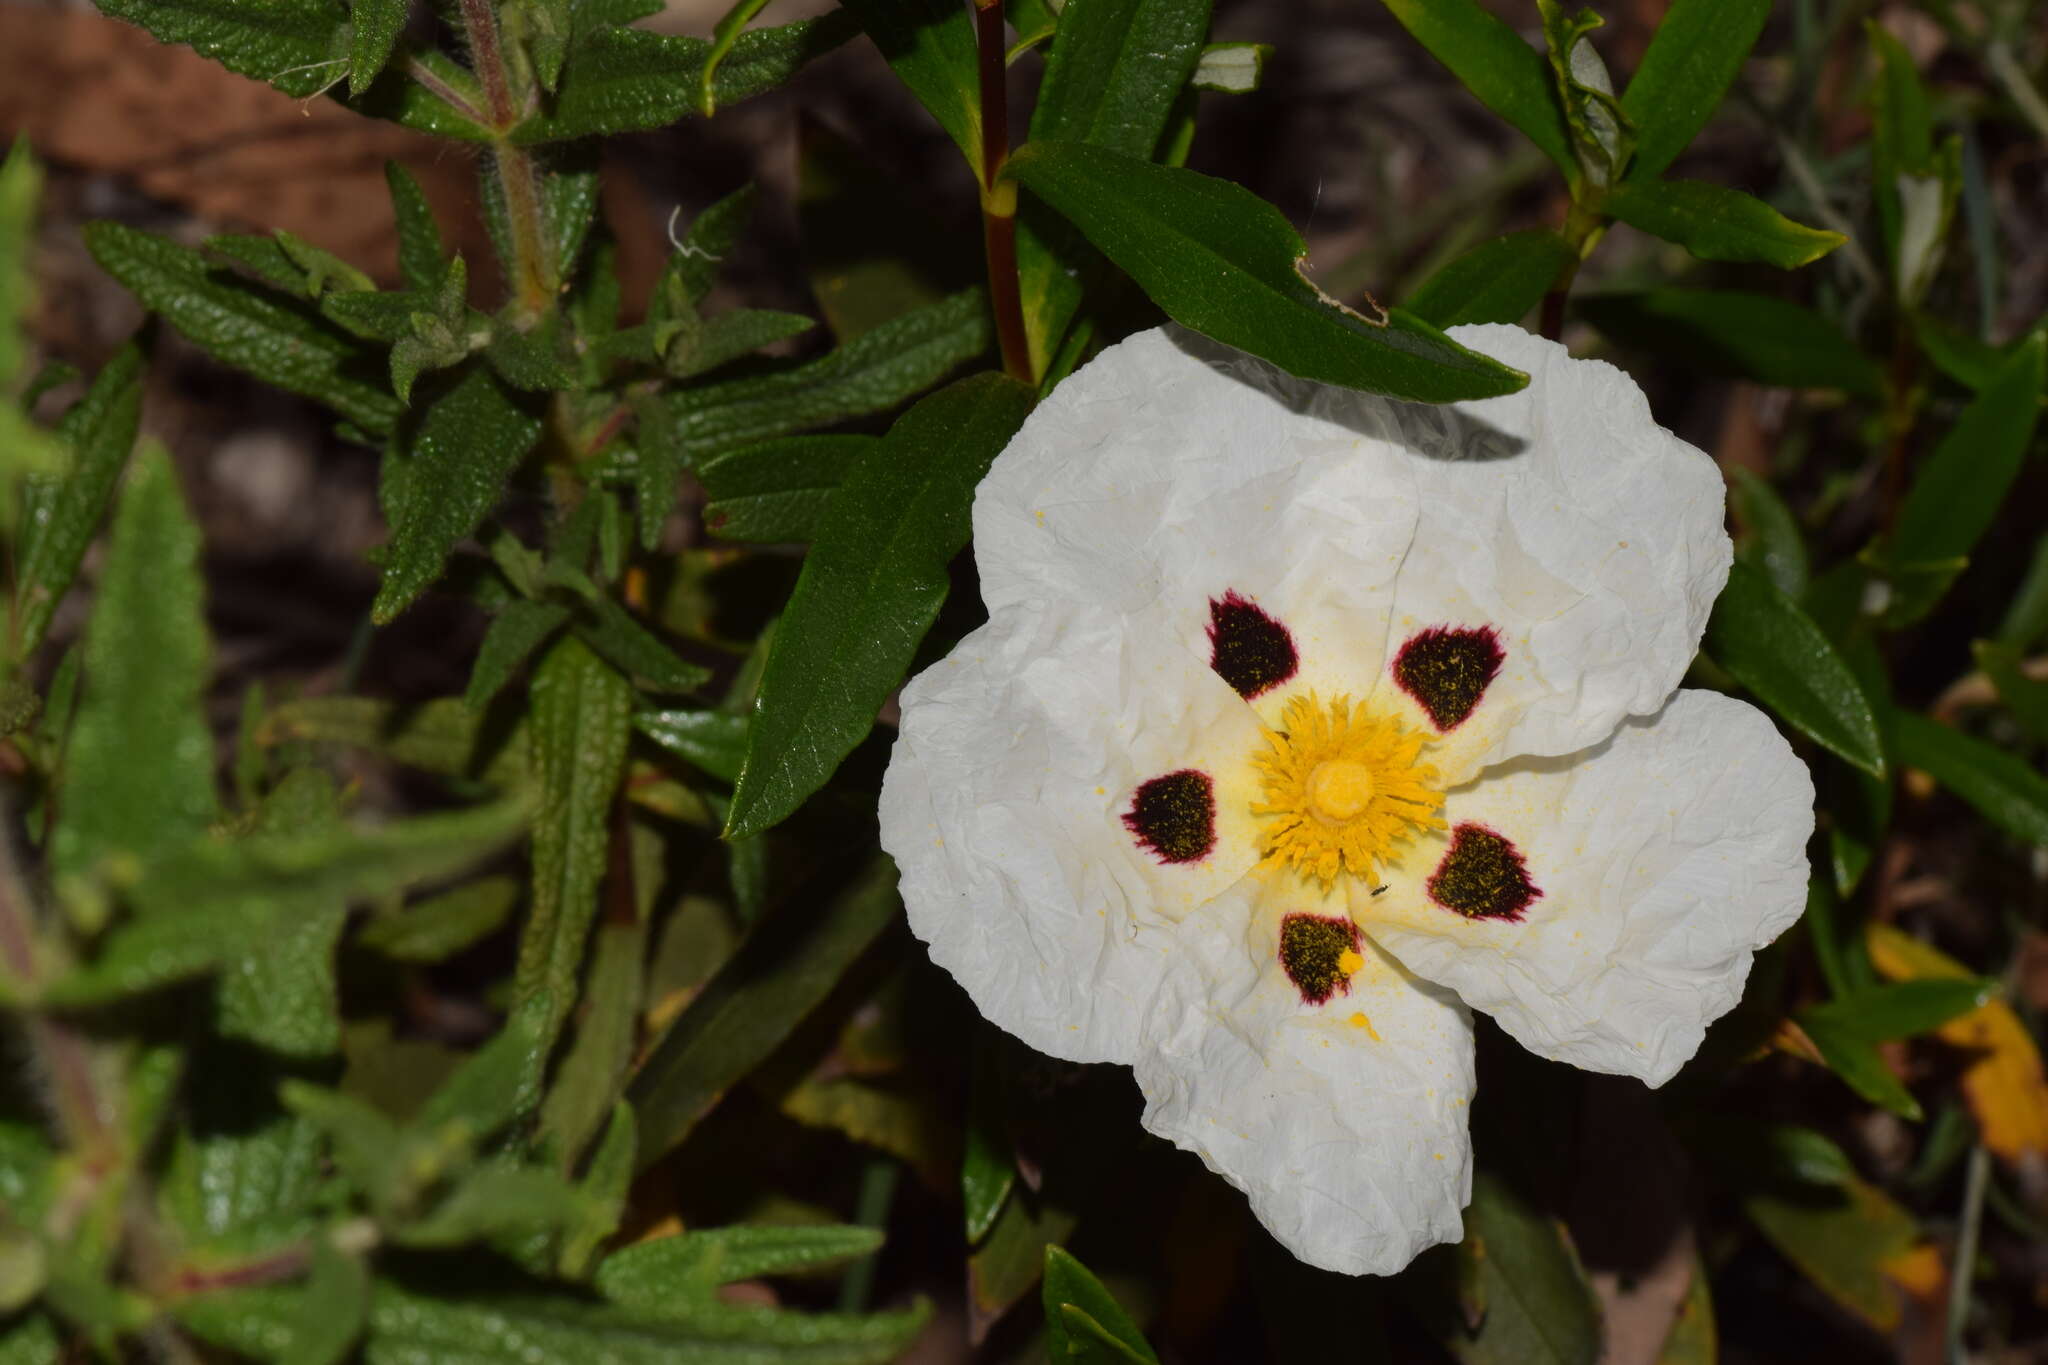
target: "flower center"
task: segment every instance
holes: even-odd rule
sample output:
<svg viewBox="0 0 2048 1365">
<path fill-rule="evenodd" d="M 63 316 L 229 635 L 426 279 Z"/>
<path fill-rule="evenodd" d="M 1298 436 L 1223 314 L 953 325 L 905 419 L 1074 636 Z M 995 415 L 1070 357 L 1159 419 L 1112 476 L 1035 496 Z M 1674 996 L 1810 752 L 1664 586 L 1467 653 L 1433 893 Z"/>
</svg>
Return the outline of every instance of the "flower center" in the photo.
<svg viewBox="0 0 2048 1365">
<path fill-rule="evenodd" d="M 1374 791 L 1371 769 L 1364 763 L 1345 758 L 1334 758 L 1318 764 L 1310 774 L 1306 794 L 1310 810 L 1325 823 L 1340 824 L 1353 820 L 1365 811 L 1372 799 Z"/>
<path fill-rule="evenodd" d="M 1263 821 L 1262 848 L 1265 865 L 1286 867 L 1332 886 L 1340 874 L 1370 878 L 1417 830 L 1442 827 L 1438 772 L 1419 757 L 1430 736 L 1410 730 L 1396 718 L 1356 708 L 1343 695 L 1325 705 L 1311 693 L 1288 701 L 1278 730 L 1265 731 L 1266 749 L 1253 755 L 1263 793 L 1252 812 Z"/>
</svg>

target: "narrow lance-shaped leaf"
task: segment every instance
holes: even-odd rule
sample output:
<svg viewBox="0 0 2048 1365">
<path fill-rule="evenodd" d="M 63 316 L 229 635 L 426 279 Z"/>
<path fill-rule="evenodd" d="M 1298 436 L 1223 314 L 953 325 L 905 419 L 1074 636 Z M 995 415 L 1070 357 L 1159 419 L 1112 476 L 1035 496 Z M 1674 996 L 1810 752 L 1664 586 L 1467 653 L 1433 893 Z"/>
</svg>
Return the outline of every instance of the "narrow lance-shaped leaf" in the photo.
<svg viewBox="0 0 2048 1365">
<path fill-rule="evenodd" d="M 2015 755 L 1913 712 L 1901 710 L 1892 717 L 1898 762 L 1923 771 L 1978 810 L 1989 822 L 2015 837 L 2037 845 L 2048 845 L 2048 782 L 2033 766 Z"/>
<path fill-rule="evenodd" d="M 2028 676 L 2021 653 L 2009 647 L 1989 641 L 1976 641 L 1973 646 L 1973 652 L 1979 667 L 1991 681 L 2001 701 L 2021 727 L 2037 742 L 2048 743 L 2048 682 Z"/>
<path fill-rule="evenodd" d="M 647 935 L 645 922 L 635 913 L 606 912 L 596 931 L 587 977 L 587 1005 L 575 1024 L 575 1034 L 539 1115 L 542 1141 L 551 1141 L 560 1168 L 566 1172 L 577 1168 L 584 1148 L 610 1117 L 635 1049 L 637 1023 L 641 1011 Z M 651 903 L 653 888 L 638 889 L 642 905 Z"/>
<path fill-rule="evenodd" d="M 41 170 L 31 155 L 25 137 L 17 140 L 0 163 L 0 387 L 11 391 L 27 352 L 20 332 L 29 313 L 33 297 L 31 269 L 37 205 L 40 194 Z"/>
<path fill-rule="evenodd" d="M 258 287 L 213 270 L 201 255 L 158 236 L 104 221 L 84 228 L 85 241 L 98 263 L 150 308 L 219 360 L 274 385 L 322 401 L 368 433 L 389 431 L 401 409 L 396 399 L 380 385 L 369 381 L 381 369 L 379 353 L 350 337 L 303 305 L 274 297 Z"/>
<path fill-rule="evenodd" d="M 542 1036 L 550 1045 L 576 1001 L 576 983 L 607 862 L 614 802 L 624 765 L 633 696 L 630 685 L 572 635 L 552 645 L 533 678 L 531 715 L 533 763 L 539 775 L 541 817 L 536 821 L 533 845 L 533 896 L 515 975 L 515 994 L 524 1003 L 544 996 L 552 1002 L 543 1019 Z"/>
<path fill-rule="evenodd" d="M 1869 701 L 1841 656 L 1810 617 L 1751 565 L 1737 560 L 1708 623 L 1704 644 L 1711 656 L 1792 726 L 1855 766 L 1879 778 L 1886 773 L 1883 746 Z"/>
<path fill-rule="evenodd" d="M 1614 339 L 1717 372 L 1784 387 L 1838 389 L 1860 397 L 1877 397 L 1884 389 L 1883 369 L 1836 326 L 1808 308 L 1789 301 L 1744 291 L 1661 288 L 1641 292 L 1598 295 L 1577 299 L 1576 308 Z"/>
<path fill-rule="evenodd" d="M 812 537 L 834 494 L 850 470 L 874 450 L 879 438 L 857 435 L 795 436 L 735 450 L 704 464 L 697 472 L 708 497 L 703 519 L 709 532 L 724 539 L 759 542 L 808 542 Z"/>
<path fill-rule="evenodd" d="M 102 12 L 141 26 L 164 44 L 184 44 L 233 72 L 267 82 L 294 98 L 314 95 L 350 74 L 350 59 L 342 54 L 349 11 L 329 0 L 95 0 Z"/>
<path fill-rule="evenodd" d="M 1709 260 L 1763 263 L 1783 269 L 1798 268 L 1819 259 L 1847 240 L 1842 234 L 1807 227 L 1784 217 L 1765 202 L 1740 191 L 1700 181 L 1678 180 L 1620 184 L 1601 200 L 1604 211 L 1623 222 L 1683 246 L 1696 257 Z"/>
<path fill-rule="evenodd" d="M 1043 1292 L 1048 1354 L 1055 1361 L 1079 1360 L 1104 1365 L 1157 1365 L 1157 1357 L 1134 1322 L 1096 1276 L 1061 1246 L 1047 1245 L 1045 1253 Z"/>
<path fill-rule="evenodd" d="M 389 59 L 398 36 L 405 26 L 410 6 L 409 0 L 351 0 L 351 31 L 348 66 L 348 88 L 351 96 L 361 95 L 373 84 Z"/>
<path fill-rule="evenodd" d="M 1738 466 L 1731 469 L 1731 501 L 1746 538 L 1737 551 L 1763 572 L 1779 590 L 1796 601 L 1805 591 L 1808 583 L 1808 555 L 1796 517 L 1768 480 Z"/>
<path fill-rule="evenodd" d="M 399 162 L 388 162 L 385 171 L 399 237 L 399 262 L 402 276 L 409 290 L 428 290 L 440 281 L 444 272 L 445 252 L 432 209 L 414 176 Z"/>
<path fill-rule="evenodd" d="M 875 327 L 819 359 L 770 375 L 682 389 L 669 401 L 679 416 L 679 436 L 699 463 L 747 444 L 854 417 L 885 411 L 936 383 L 968 361 L 988 351 L 994 339 L 985 297 L 979 289 L 962 291 L 938 303 Z"/>
<path fill-rule="evenodd" d="M 1527 384 L 1527 376 L 1455 344 L 1430 325 L 1396 310 L 1385 324 L 1375 324 L 1324 295 L 1300 273 L 1306 245 L 1276 209 L 1234 183 L 1077 143 L 1036 142 L 1011 157 L 1005 173 L 1014 176 L 1074 224 L 1174 319 L 1219 341 L 1260 356 L 1301 377 L 1420 401 L 1443 402 L 1511 393 Z"/>
<path fill-rule="evenodd" d="M 58 603 L 74 579 L 85 552 L 99 526 L 138 433 L 145 357 L 139 343 L 129 342 L 102 368 L 84 398 L 63 418 L 57 434 L 70 453 L 69 467 L 59 476 L 34 476 L 28 481 L 16 552 L 13 648 L 16 659 L 25 659 L 41 642 Z"/>
<path fill-rule="evenodd" d="M 1904 502 L 1884 556 L 1889 563 L 1910 575 L 1915 566 L 1929 566 L 1939 575 L 1937 584 L 1910 604 L 1911 610 L 1891 615 L 1898 624 L 1928 610 L 1995 519 L 2023 463 L 2039 421 L 2048 339 L 2036 334 L 2001 365 L 1922 466 Z"/>
<path fill-rule="evenodd" d="M 792 898 L 780 911 L 756 923 L 737 954 L 725 964 L 646 1054 L 627 1091 L 639 1122 L 638 1161 L 648 1166 L 679 1144 L 727 1090 L 767 1058 L 829 993 L 869 944 L 900 915 L 894 864 L 879 856 L 860 868 L 851 881 L 824 905 L 803 897 Z"/>
<path fill-rule="evenodd" d="M 1404 306 L 1408 312 L 1439 328 L 1476 323 L 1517 323 L 1536 307 L 1577 253 L 1554 229 L 1532 229 L 1485 241 L 1442 266 L 1409 297 Z"/>
<path fill-rule="evenodd" d="M 687 761 L 718 780 L 730 783 L 736 779 L 743 764 L 748 723 L 744 717 L 720 711 L 673 711 L 641 712 L 634 717 L 634 728 L 668 752 Z"/>
<path fill-rule="evenodd" d="M 981 112 L 975 31 L 966 5 L 946 0 L 846 0 L 846 6 L 904 85 L 939 123 L 964 156 L 977 182 L 984 180 Z"/>
<path fill-rule="evenodd" d="M 1663 172 L 1710 119 L 1769 17 L 1770 0 L 1673 0 L 1621 98 L 1621 108 L 1635 126 L 1637 147 L 1626 177 L 1633 181 L 1650 180 Z"/>
<path fill-rule="evenodd" d="M 1531 139 L 1572 180 L 1579 174 L 1568 130 L 1543 57 L 1502 20 L 1475 0 L 1382 0 L 1400 23 L 1460 80 L 1484 104 Z"/>
<path fill-rule="evenodd" d="M 1515 1362 L 1519 1365 L 1591 1365 L 1600 1349 L 1600 1320 L 1596 1300 L 1571 1245 L 1557 1224 L 1523 1202 L 1498 1178 L 1484 1171 L 1474 1177 L 1471 1200 L 1465 1214 L 1465 1240 L 1456 1250 L 1461 1277 L 1470 1284 L 1470 1295 L 1485 1306 L 1476 1321 L 1461 1314 L 1452 1295 L 1442 1294 L 1426 1309 L 1438 1340 L 1467 1365 Z"/>
<path fill-rule="evenodd" d="M 108 558 L 85 639 L 85 683 L 65 760 L 50 851 L 58 879 L 87 875 L 101 858 L 118 851 L 146 858 L 195 838 L 217 814 L 212 739 L 202 702 L 211 667 L 198 563 L 199 535 L 181 497 L 169 458 L 161 449 L 143 452 L 117 507 Z"/>
<path fill-rule="evenodd" d="M 913 407 L 844 483 L 823 520 L 780 626 L 765 670 L 728 825 L 729 838 L 757 834 L 784 819 L 824 782 L 869 730 L 882 703 L 898 683 L 947 593 L 947 564 L 967 541 L 972 490 L 1031 408 L 1032 396 L 1024 385 L 986 373 L 959 382 Z"/>
<path fill-rule="evenodd" d="M 736 0 L 713 29 L 711 50 L 706 55 L 699 79 L 697 97 L 697 112 L 707 119 L 715 114 L 717 105 L 715 79 L 717 71 L 740 36 L 766 6 L 768 0 Z"/>
<path fill-rule="evenodd" d="M 438 396 L 406 432 L 404 494 L 393 520 L 391 545 L 372 617 L 388 623 L 438 576 L 455 543 L 472 532 L 500 497 L 506 481 L 540 437 L 541 425 L 532 401 L 512 392 L 487 368 L 473 362 L 466 372 Z"/>
<path fill-rule="evenodd" d="M 566 58 L 554 100 L 514 129 L 513 141 L 526 145 L 666 126 L 692 112 L 703 66 L 714 46 L 710 41 L 617 27 L 600 27 L 579 33 Z M 807 63 L 846 42 L 857 30 L 850 16 L 835 11 L 819 18 L 741 33 L 717 68 L 712 85 L 718 104 L 731 104 L 785 83 Z"/>
<path fill-rule="evenodd" d="M 572 613 L 568 606 L 555 602 L 520 599 L 511 603 L 492 621 L 479 648 L 463 703 L 472 711 L 480 714 L 529 656 L 570 621 Z"/>
</svg>

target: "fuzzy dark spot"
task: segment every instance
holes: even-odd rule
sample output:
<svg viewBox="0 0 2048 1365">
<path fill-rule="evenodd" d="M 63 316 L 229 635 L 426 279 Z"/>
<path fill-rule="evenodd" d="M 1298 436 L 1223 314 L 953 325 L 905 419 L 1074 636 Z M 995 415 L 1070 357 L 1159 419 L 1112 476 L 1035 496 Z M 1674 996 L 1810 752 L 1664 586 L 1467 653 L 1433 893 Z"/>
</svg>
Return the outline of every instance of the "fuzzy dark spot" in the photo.
<svg viewBox="0 0 2048 1365">
<path fill-rule="evenodd" d="M 1298 655 L 1289 631 L 1252 601 L 1230 590 L 1222 598 L 1210 600 L 1211 621 L 1206 631 L 1212 645 L 1211 668 L 1245 699 L 1252 699 L 1293 677 L 1298 667 Z"/>
<path fill-rule="evenodd" d="M 1448 732 L 1468 718 L 1499 671 L 1505 658 L 1499 632 L 1492 627 L 1464 628 L 1434 625 L 1411 637 L 1397 653 L 1392 670 L 1396 683 L 1420 705 L 1440 732 Z"/>
<path fill-rule="evenodd" d="M 1481 825 L 1465 822 L 1454 827 L 1450 849 L 1425 885 L 1429 894 L 1439 905 L 1469 919 L 1498 919 L 1518 922 L 1529 905 L 1543 894 L 1530 880 L 1523 855 L 1508 839 Z"/>
<path fill-rule="evenodd" d="M 1285 915 L 1281 921 L 1279 959 L 1284 970 L 1307 1005 L 1322 1005 L 1334 995 L 1348 992 L 1350 976 L 1341 966 L 1344 953 L 1359 951 L 1360 933 L 1350 920 L 1296 912 Z"/>
<path fill-rule="evenodd" d="M 1185 769 L 1148 780 L 1137 788 L 1130 808 L 1121 818 L 1140 845 L 1164 863 L 1185 863 L 1201 860 L 1215 844 L 1215 807 L 1210 777 L 1197 770 Z"/>
</svg>

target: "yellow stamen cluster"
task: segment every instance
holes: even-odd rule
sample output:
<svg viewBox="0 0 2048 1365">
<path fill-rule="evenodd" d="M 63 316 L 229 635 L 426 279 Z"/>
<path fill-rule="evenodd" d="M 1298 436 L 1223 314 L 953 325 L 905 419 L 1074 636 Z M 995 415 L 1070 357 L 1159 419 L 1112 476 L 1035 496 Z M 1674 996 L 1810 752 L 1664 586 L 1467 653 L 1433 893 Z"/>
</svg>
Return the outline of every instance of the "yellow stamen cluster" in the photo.
<svg viewBox="0 0 2048 1365">
<path fill-rule="evenodd" d="M 1253 756 L 1261 777 L 1263 799 L 1252 809 L 1266 824 L 1263 834 L 1264 865 L 1292 868 L 1331 887 L 1341 872 L 1366 879 L 1389 860 L 1395 846 L 1420 829 L 1443 827 L 1437 769 L 1419 759 L 1430 736 L 1410 730 L 1396 719 L 1354 708 L 1344 695 L 1325 705 L 1311 693 L 1291 699 L 1282 713 L 1282 729 L 1265 731 L 1267 749 Z"/>
</svg>

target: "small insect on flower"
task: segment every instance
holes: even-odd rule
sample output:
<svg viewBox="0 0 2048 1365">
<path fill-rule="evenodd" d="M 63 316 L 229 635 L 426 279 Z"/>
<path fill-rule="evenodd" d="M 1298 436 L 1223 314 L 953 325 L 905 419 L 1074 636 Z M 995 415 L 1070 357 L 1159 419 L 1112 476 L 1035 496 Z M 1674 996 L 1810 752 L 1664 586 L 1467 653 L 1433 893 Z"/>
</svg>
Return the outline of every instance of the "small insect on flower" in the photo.
<svg viewBox="0 0 2048 1365">
<path fill-rule="evenodd" d="M 1762 713 L 1714 692 L 1676 690 L 1730 566 L 1720 475 L 1708 457 L 1661 429 L 1627 376 L 1511 327 L 1458 328 L 1456 339 L 1530 373 L 1524 392 L 1445 408 L 1413 405 L 1305 382 L 1182 330 L 1150 331 L 1109 349 L 1053 392 L 995 462 L 974 504 L 975 548 L 990 621 L 907 687 L 880 815 L 912 927 L 990 1019 L 1055 1057 L 1133 1064 L 1146 1099 L 1144 1121 L 1245 1191 L 1263 1223 L 1302 1260 L 1345 1273 L 1392 1273 L 1429 1245 L 1458 1238 L 1469 1192 L 1474 1008 L 1540 1056 L 1662 1084 L 1697 1050 L 1707 1025 L 1738 1001 L 1754 953 L 1794 921 L 1803 907 L 1814 788 L 1807 773 Z"/>
</svg>

